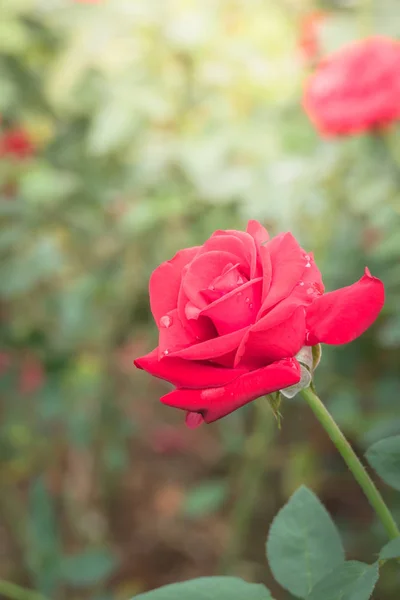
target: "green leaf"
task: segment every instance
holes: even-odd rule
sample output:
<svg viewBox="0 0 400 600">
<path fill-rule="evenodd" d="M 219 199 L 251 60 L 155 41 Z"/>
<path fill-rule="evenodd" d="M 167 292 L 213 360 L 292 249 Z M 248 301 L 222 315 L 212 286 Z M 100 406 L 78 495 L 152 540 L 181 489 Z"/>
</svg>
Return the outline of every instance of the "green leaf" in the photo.
<svg viewBox="0 0 400 600">
<path fill-rule="evenodd" d="M 117 565 L 117 561 L 115 557 L 109 550 L 103 549 L 90 549 L 80 553 L 70 556 L 66 556 L 62 559 L 61 566 L 61 573 L 63 581 L 69 585 L 75 587 L 85 587 L 90 586 L 108 578 L 113 572 Z"/>
<path fill-rule="evenodd" d="M 165 586 L 156 590 L 135 596 L 135 600 L 245 600 L 274 600 L 267 588 L 260 584 L 252 584 L 242 581 L 241 579 L 229 577 L 207 577 Z"/>
<path fill-rule="evenodd" d="M 369 600 L 373 591 L 379 576 L 379 569 L 377 563 L 370 565 L 355 561 L 348 561 L 334 569 L 334 570 L 316 584 L 307 600 Z"/>
<path fill-rule="evenodd" d="M 201 517 L 214 512 L 220 508 L 226 497 L 227 491 L 227 487 L 225 483 L 220 481 L 210 482 L 206 482 L 194 488 L 187 494 L 183 508 L 184 514 L 190 517 Z"/>
<path fill-rule="evenodd" d="M 338 532 L 327 511 L 315 495 L 307 488 L 302 486 L 295 493 L 284 507 L 278 513 L 271 526 L 267 542 L 267 555 L 271 570 L 275 578 L 282 586 L 293 594 L 302 598 L 306 597 L 316 583 L 334 568 L 344 562 L 345 558 L 342 543 Z"/>
<path fill-rule="evenodd" d="M 400 436 L 394 436 L 382 440 L 376 443 L 367 450 L 366 457 L 369 463 L 378 474 L 387 484 L 400 491 Z"/>
<path fill-rule="evenodd" d="M 381 560 L 387 560 L 395 558 L 400 558 L 400 537 L 392 540 L 382 548 L 379 556 Z"/>
</svg>

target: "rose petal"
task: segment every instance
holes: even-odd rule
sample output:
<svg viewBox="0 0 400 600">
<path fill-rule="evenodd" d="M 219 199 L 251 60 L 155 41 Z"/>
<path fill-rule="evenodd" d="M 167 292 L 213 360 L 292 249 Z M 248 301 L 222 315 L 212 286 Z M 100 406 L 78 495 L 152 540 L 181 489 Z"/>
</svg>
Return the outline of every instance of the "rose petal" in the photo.
<svg viewBox="0 0 400 600">
<path fill-rule="evenodd" d="M 221 418 L 259 397 L 295 384 L 300 380 L 300 367 L 296 359 L 290 358 L 272 364 L 266 367 L 245 374 L 224 386 L 199 390 L 190 390 L 186 389 L 176 390 L 162 397 L 161 402 L 169 406 L 201 414 L 206 422 L 209 423 Z"/>
<path fill-rule="evenodd" d="M 265 246 L 260 246 L 258 251 L 261 264 L 263 281 L 262 292 L 262 300 L 264 301 L 268 296 L 270 291 L 272 279 L 272 266 L 271 257 L 268 248 Z"/>
<path fill-rule="evenodd" d="M 173 356 L 187 359 L 188 360 L 205 360 L 219 358 L 237 349 L 241 340 L 247 331 L 247 328 L 243 328 L 226 335 L 207 340 L 196 344 L 173 353 Z"/>
<path fill-rule="evenodd" d="M 303 306 L 295 307 L 291 304 L 286 305 L 282 303 L 264 317 L 257 322 L 250 328 L 239 346 L 235 360 L 235 366 L 242 363 L 253 368 L 262 366 L 280 359 L 294 356 L 304 344 L 306 331 L 305 322 L 305 310 Z"/>
<path fill-rule="evenodd" d="M 161 360 L 158 359 L 158 347 L 148 354 L 139 358 L 134 361 L 135 366 L 158 378 L 168 381 L 177 387 L 192 388 L 192 389 L 218 386 L 223 385 L 232 381 L 247 371 L 245 368 L 240 368 L 232 369 L 215 366 L 202 362 L 191 361 L 167 356 Z"/>
<path fill-rule="evenodd" d="M 304 257 L 305 253 L 291 233 L 284 233 L 277 236 L 267 243 L 265 247 L 268 251 L 270 255 L 272 266 L 272 275 L 271 284 L 268 295 L 262 305 L 261 312 L 264 312 L 288 296 L 292 291 L 297 282 L 300 280 L 305 268 L 307 262 Z"/>
<path fill-rule="evenodd" d="M 219 230 L 214 233 L 219 236 L 225 235 L 228 236 L 234 236 L 242 242 L 243 248 L 243 252 L 242 256 L 245 256 L 247 262 L 250 267 L 250 278 L 254 278 L 256 276 L 257 260 L 257 254 L 255 242 L 253 237 L 249 234 L 245 232 L 237 230 Z"/>
<path fill-rule="evenodd" d="M 350 342 L 361 335 L 376 319 L 384 304 L 384 286 L 380 280 L 372 276 L 366 267 L 364 276 L 357 282 L 351 285 L 332 292 L 327 293 L 315 299 L 313 303 L 307 308 L 306 319 L 306 327 L 309 332 L 307 339 L 307 345 L 314 345 L 320 342 L 330 344 L 344 344 Z"/>
<path fill-rule="evenodd" d="M 315 262 L 313 253 L 309 252 L 305 257 L 306 265 L 302 275 L 301 279 L 305 284 L 309 284 L 314 285 L 319 289 L 320 293 L 323 293 L 325 288 L 322 279 L 322 275 Z"/>
<path fill-rule="evenodd" d="M 198 341 L 191 331 L 184 327 L 180 319 L 179 318 L 177 308 L 160 318 L 159 327 L 159 343 L 158 350 L 160 359 L 165 356 L 173 352 L 189 346 L 196 343 Z"/>
<path fill-rule="evenodd" d="M 199 252 L 199 256 L 211 251 L 226 252 L 233 254 L 238 258 L 235 262 L 239 262 L 243 263 L 246 259 L 246 249 L 241 239 L 234 235 L 224 232 L 215 231 L 212 235 L 203 245 Z"/>
<path fill-rule="evenodd" d="M 237 264 L 237 256 L 231 253 L 223 251 L 211 251 L 197 257 L 190 264 L 185 274 L 183 275 L 182 284 L 184 291 L 190 301 L 196 306 L 203 309 L 207 304 L 200 292 L 208 287 L 214 279 L 221 275 L 224 268 L 228 263 Z"/>
<path fill-rule="evenodd" d="M 224 295 L 236 289 L 248 281 L 246 277 L 241 272 L 238 264 L 234 265 L 227 265 L 224 269 L 223 273 L 212 282 L 211 289 L 201 290 L 202 295 L 209 303 L 219 299 Z"/>
<path fill-rule="evenodd" d="M 257 278 L 247 283 L 228 293 L 205 308 L 201 311 L 201 315 L 209 318 L 214 324 L 219 335 L 224 335 L 245 327 L 254 323 L 259 309 L 261 300 L 262 278 Z"/>
<path fill-rule="evenodd" d="M 308 306 L 318 297 L 324 292 L 324 286 L 321 274 L 314 261 L 312 253 L 310 253 L 305 260 L 307 260 L 306 267 L 300 280 L 295 286 L 290 294 L 283 302 L 288 305 L 291 304 L 294 306 Z M 263 309 L 262 307 L 257 318 L 260 318 L 263 314 Z"/>
<path fill-rule="evenodd" d="M 199 247 L 194 247 L 181 250 L 170 260 L 161 264 L 159 267 L 154 270 L 150 278 L 149 287 L 151 311 L 158 327 L 160 318 L 176 307 L 181 280 L 182 270 L 197 254 Z"/>
<path fill-rule="evenodd" d="M 216 331 L 211 321 L 205 317 L 200 316 L 200 309 L 192 304 L 189 300 L 182 286 L 181 287 L 178 296 L 178 316 L 184 327 L 189 330 L 196 339 L 196 341 L 203 341 L 212 338 L 216 336 Z"/>
<path fill-rule="evenodd" d="M 266 243 L 269 239 L 269 235 L 267 231 L 258 221 L 254 220 L 249 220 L 247 225 L 246 232 L 250 234 L 255 240 L 257 246 L 260 246 Z"/>
</svg>

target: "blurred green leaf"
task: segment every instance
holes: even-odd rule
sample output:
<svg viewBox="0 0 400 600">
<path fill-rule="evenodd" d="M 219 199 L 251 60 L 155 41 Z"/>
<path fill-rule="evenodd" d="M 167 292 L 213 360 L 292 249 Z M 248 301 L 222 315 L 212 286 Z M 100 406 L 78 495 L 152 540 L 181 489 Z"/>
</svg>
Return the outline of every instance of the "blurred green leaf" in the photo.
<svg viewBox="0 0 400 600">
<path fill-rule="evenodd" d="M 43 205 L 51 203 L 55 203 L 61 199 L 66 197 L 77 189 L 79 181 L 75 174 L 55 169 L 43 162 L 36 164 L 21 176 L 20 181 L 20 191 L 21 195 L 27 202 L 31 202 L 37 205 Z"/>
<path fill-rule="evenodd" d="M 64 556 L 61 560 L 60 569 L 62 580 L 67 584 L 76 588 L 92 586 L 110 577 L 117 567 L 118 562 L 114 554 L 109 549 L 89 549 L 80 553 L 68 556 Z"/>
<path fill-rule="evenodd" d="M 210 481 L 201 484 L 189 491 L 185 498 L 183 509 L 184 514 L 191 518 L 201 518 L 216 511 L 221 507 L 225 500 L 228 492 L 227 484 L 222 481 Z"/>
<path fill-rule="evenodd" d="M 131 139 L 134 134 L 136 124 L 131 105 L 124 106 L 119 101 L 114 101 L 104 107 L 94 118 L 88 140 L 88 150 L 95 155 L 105 154 L 120 147 Z"/>
<path fill-rule="evenodd" d="M 400 491 L 400 435 L 384 439 L 376 443 L 367 450 L 366 457 L 369 463 L 378 474 L 387 484 Z"/>
<path fill-rule="evenodd" d="M 389 348 L 397 348 L 400 344 L 400 316 L 394 316 L 389 318 L 387 322 L 383 325 L 379 333 L 379 338 L 382 346 Z"/>
<path fill-rule="evenodd" d="M 26 292 L 40 282 L 42 282 L 58 273 L 63 264 L 63 257 L 56 239 L 49 236 L 40 239 L 30 247 L 30 253 L 26 256 L 17 255 L 13 260 L 8 262 L 0 267 L 0 293 L 7 297 L 11 297 Z"/>
<path fill-rule="evenodd" d="M 0 22 L 0 51 L 9 54 L 17 54 L 23 51 L 27 48 L 29 41 L 29 35 L 27 30 L 21 22 L 14 20 L 2 18 Z"/>
<path fill-rule="evenodd" d="M 262 584 L 250 584 L 236 578 L 226 577 L 207 577 L 186 582 L 169 585 L 156 590 L 135 596 L 135 600 L 245 600 L 273 600 L 268 590 Z"/>
<path fill-rule="evenodd" d="M 59 562 L 61 547 L 58 531 L 56 514 L 53 500 L 46 487 L 42 478 L 38 478 L 31 486 L 29 493 L 29 507 L 27 537 L 29 544 L 27 551 L 27 560 L 36 588 L 46 595 L 52 596 L 59 581 Z"/>
</svg>

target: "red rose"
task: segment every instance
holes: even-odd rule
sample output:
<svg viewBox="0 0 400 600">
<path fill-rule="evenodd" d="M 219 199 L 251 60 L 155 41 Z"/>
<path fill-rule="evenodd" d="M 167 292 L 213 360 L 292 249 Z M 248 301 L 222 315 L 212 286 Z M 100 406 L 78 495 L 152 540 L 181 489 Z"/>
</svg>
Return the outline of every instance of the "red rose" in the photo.
<svg viewBox="0 0 400 600">
<path fill-rule="evenodd" d="M 270 240 L 267 231 L 256 221 L 250 221 L 246 232 L 233 230 L 217 231 L 201 246 L 181 250 L 169 261 L 162 263 L 153 273 L 150 280 L 150 306 L 159 330 L 159 345 L 154 351 L 134 361 L 136 366 L 175 385 L 176 389 L 160 399 L 165 404 L 188 411 L 187 422 L 189 426 L 215 421 L 256 398 L 298 383 L 300 379 L 300 366 L 295 356 L 304 345 L 313 345 L 318 343 L 343 344 L 351 341 L 363 333 L 376 318 L 384 303 L 384 285 L 366 270 L 364 276 L 353 285 L 325 294 L 321 276 L 311 254 L 306 254 L 291 233 L 283 233 Z"/>
<path fill-rule="evenodd" d="M 303 100 L 304 107 L 309 117 L 321 133 L 330 135 L 353 134 L 384 126 L 400 118 L 400 42 L 387 38 L 375 37 L 353 43 L 324 59 L 307 83 Z"/>
<path fill-rule="evenodd" d="M 3 133 L 0 138 L 0 157 L 5 156 L 12 156 L 17 159 L 24 159 L 34 154 L 35 148 L 27 132 L 21 128 L 14 128 L 16 129 L 11 129 Z"/>
</svg>

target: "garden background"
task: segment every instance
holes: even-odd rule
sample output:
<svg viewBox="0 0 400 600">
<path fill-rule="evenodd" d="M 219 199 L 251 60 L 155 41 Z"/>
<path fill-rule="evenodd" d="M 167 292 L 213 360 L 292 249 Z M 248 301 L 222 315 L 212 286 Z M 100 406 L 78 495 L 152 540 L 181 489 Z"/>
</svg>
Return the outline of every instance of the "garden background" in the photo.
<svg viewBox="0 0 400 600">
<path fill-rule="evenodd" d="M 400 432 L 400 125 L 385 134 L 322 140 L 301 108 L 302 89 L 319 56 L 374 33 L 400 37 L 400 6 L 397 0 L 311 2 L 303 0 L 2 0 L 0 28 L 0 295 L 1 324 L 0 383 L 0 577 L 34 589 L 52 600 L 123 600 L 166 583 L 204 575 L 231 574 L 266 583 L 277 600 L 292 598 L 270 578 L 265 561 L 265 538 L 273 516 L 302 482 L 314 490 L 338 523 L 349 558 L 369 561 L 386 540 L 367 502 L 332 445 L 300 397 L 283 401 L 281 430 L 266 402 L 261 399 L 217 423 L 192 431 L 185 428 L 183 415 L 158 403 L 170 386 L 133 368 L 132 359 L 155 347 L 156 333 L 149 308 L 147 287 L 150 271 L 181 248 L 202 243 L 216 228 L 245 228 L 248 218 L 259 219 L 272 234 L 291 229 L 305 249 L 313 250 L 328 290 L 348 285 L 361 277 L 365 265 L 386 284 L 387 300 L 379 320 L 366 334 L 345 348 L 326 347 L 316 377 L 317 389 L 360 456 L 372 442 Z M 378 600 L 397 600 L 400 587 L 400 573 L 388 565 L 375 593 Z M 399 522 L 399 494 L 377 481 Z"/>
</svg>

